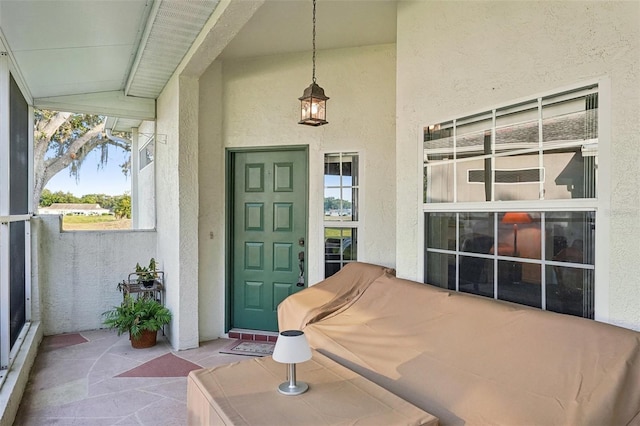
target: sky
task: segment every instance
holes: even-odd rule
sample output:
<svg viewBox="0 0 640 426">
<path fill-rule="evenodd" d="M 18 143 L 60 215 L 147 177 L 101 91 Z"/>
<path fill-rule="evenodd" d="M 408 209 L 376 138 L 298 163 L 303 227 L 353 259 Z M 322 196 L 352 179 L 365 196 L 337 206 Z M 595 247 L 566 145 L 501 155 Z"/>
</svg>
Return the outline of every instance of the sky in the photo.
<svg viewBox="0 0 640 426">
<path fill-rule="evenodd" d="M 129 154 L 119 149 L 109 149 L 109 155 L 107 164 L 101 169 L 98 169 L 100 155 L 99 150 L 95 150 L 88 154 L 79 172 L 79 178 L 77 182 L 75 176 L 70 176 L 68 168 L 61 171 L 50 180 L 45 187 L 52 192 L 62 191 L 63 192 L 69 192 L 78 197 L 88 194 L 122 195 L 126 191 L 131 192 L 131 176 L 127 177 L 123 174 L 119 165 L 125 161 Z"/>
</svg>

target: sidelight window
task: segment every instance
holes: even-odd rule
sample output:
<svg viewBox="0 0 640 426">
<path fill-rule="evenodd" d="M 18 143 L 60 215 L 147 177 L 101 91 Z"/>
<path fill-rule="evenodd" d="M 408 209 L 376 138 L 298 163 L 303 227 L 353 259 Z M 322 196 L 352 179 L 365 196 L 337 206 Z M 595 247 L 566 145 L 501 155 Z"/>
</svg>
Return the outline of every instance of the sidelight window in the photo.
<svg viewBox="0 0 640 426">
<path fill-rule="evenodd" d="M 347 263 L 357 260 L 358 230 L 359 166 L 358 153 L 333 153 L 325 155 L 324 166 L 324 238 L 325 278 L 333 275 Z"/>
</svg>

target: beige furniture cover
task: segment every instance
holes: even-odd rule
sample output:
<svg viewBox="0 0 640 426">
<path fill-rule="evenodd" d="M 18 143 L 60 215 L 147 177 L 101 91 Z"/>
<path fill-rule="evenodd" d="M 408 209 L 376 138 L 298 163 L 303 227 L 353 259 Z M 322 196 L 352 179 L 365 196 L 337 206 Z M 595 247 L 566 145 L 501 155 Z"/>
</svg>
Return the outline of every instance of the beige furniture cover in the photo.
<svg viewBox="0 0 640 426">
<path fill-rule="evenodd" d="M 397 278 L 381 267 L 367 264 L 349 264 L 334 276 L 286 299 L 278 310 L 281 329 L 302 328 L 312 347 L 377 383 L 404 399 L 438 417 L 441 425 L 640 425 L 640 333 L 590 320 L 543 311 L 472 295 L 447 291 L 436 287 Z"/>
<path fill-rule="evenodd" d="M 437 426 L 436 418 L 401 399 L 375 384 L 320 354 L 315 351 L 312 360 L 297 365 L 297 379 L 306 382 L 310 387 L 306 393 L 296 396 L 286 396 L 278 393 L 277 386 L 286 380 L 287 365 L 276 363 L 271 357 L 251 358 L 245 361 L 217 367 L 192 371 L 188 376 L 187 391 L 188 424 L 193 426 L 214 425 L 266 425 L 270 426 L 359 425 L 367 426 L 374 425 L 386 426 L 395 425 L 424 425 Z"/>
</svg>

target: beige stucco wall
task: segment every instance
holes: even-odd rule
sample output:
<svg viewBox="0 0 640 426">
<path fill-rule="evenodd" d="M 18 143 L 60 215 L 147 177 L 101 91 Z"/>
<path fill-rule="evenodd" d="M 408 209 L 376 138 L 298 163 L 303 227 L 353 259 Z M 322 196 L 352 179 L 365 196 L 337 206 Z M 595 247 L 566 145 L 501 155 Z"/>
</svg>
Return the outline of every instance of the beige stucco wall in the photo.
<svg viewBox="0 0 640 426">
<path fill-rule="evenodd" d="M 156 180 L 157 230 L 158 238 L 157 259 L 165 272 L 166 304 L 176 319 L 170 323 L 168 335 L 174 348 L 185 349 L 198 346 L 198 217 L 198 85 L 197 80 L 174 75 L 165 88 L 157 101 L 157 134 L 166 137 L 166 143 L 158 143 L 156 147 Z"/>
<path fill-rule="evenodd" d="M 224 333 L 225 291 L 225 185 L 224 148 L 222 128 L 222 67 L 220 62 L 214 62 L 200 79 L 199 158 L 199 189 L 200 193 L 199 236 L 199 326 L 200 340 L 203 341 L 218 337 Z"/>
<path fill-rule="evenodd" d="M 599 193 L 602 200 L 610 196 L 610 207 L 598 211 L 598 217 L 610 220 L 610 228 L 597 247 L 600 271 L 607 271 L 596 283 L 596 317 L 601 320 L 640 330 L 640 261 L 640 224 L 638 220 L 640 203 L 640 175 L 637 124 L 640 106 L 640 2 L 398 2 L 397 71 L 397 122 L 396 181 L 398 210 L 397 215 L 397 269 L 400 276 L 415 279 L 422 278 L 421 217 L 420 193 L 421 169 L 416 157 L 420 126 L 483 110 L 507 102 L 604 76 L 611 81 L 611 123 L 609 144 L 600 148 L 599 178 L 606 187 Z M 609 138 L 607 126 L 600 130 L 601 143 Z M 606 107 L 607 95 L 603 93 L 601 108 Z M 600 221 L 598 225 L 601 229 L 607 225 Z"/>
<path fill-rule="evenodd" d="M 128 278 L 128 274 L 135 271 L 136 262 L 143 264 L 155 255 L 156 233 L 152 231 L 111 230 L 107 231 L 61 231 L 61 217 L 54 215 L 43 215 L 31 220 L 37 259 L 37 288 L 35 302 L 36 306 L 34 320 L 40 320 L 45 335 L 50 335 L 104 328 L 102 313 L 121 303 L 123 295 L 117 290 L 117 284 Z"/>
<path fill-rule="evenodd" d="M 309 145 L 309 214 L 308 263 L 309 283 L 319 282 L 324 276 L 323 251 L 323 156 L 325 152 L 356 151 L 361 153 L 361 206 L 362 228 L 360 233 L 359 260 L 393 266 L 395 262 L 395 58 L 395 45 L 381 45 L 361 48 L 318 51 L 316 79 L 329 95 L 327 120 L 330 124 L 315 128 L 299 125 L 299 97 L 311 81 L 311 61 L 308 53 L 282 55 L 229 61 L 214 64 L 200 77 L 200 256 L 200 338 L 221 335 L 224 320 L 225 193 L 224 188 L 225 148 L 301 145 Z"/>
</svg>

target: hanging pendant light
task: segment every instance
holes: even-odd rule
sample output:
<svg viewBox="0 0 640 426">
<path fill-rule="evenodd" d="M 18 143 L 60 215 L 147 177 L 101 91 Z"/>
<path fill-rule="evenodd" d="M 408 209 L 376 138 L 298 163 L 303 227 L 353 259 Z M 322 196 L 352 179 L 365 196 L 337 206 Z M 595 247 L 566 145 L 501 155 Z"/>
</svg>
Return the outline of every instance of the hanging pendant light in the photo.
<svg viewBox="0 0 640 426">
<path fill-rule="evenodd" d="M 311 85 L 304 90 L 303 95 L 299 99 L 301 102 L 301 120 L 297 123 L 306 125 L 317 126 L 327 124 L 326 117 L 326 101 L 330 98 L 324 95 L 324 90 L 316 82 L 315 71 L 316 49 L 315 41 L 316 29 L 316 0 L 313 0 L 313 31 L 312 35 L 313 45 L 313 54 L 312 58 L 313 62 L 312 81 Z"/>
</svg>

